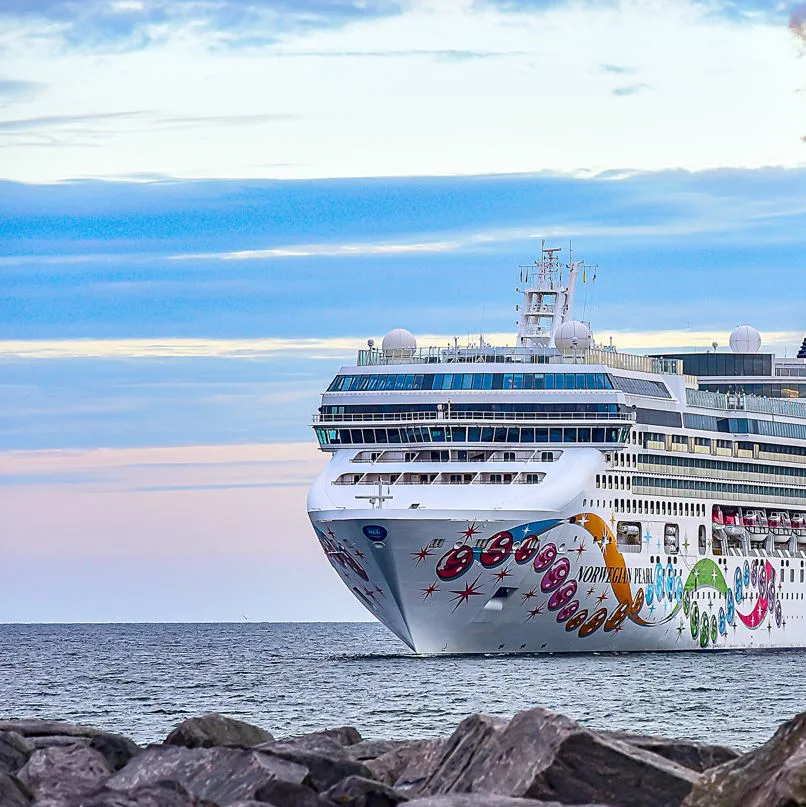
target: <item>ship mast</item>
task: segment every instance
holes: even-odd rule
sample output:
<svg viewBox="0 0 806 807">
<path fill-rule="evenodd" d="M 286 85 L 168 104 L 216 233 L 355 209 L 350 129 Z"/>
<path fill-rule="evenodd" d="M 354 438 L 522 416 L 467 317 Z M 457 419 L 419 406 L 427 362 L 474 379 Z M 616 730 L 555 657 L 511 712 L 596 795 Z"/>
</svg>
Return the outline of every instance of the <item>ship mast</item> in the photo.
<svg viewBox="0 0 806 807">
<path fill-rule="evenodd" d="M 521 284 L 517 291 L 522 294 L 522 301 L 519 307 L 519 319 L 516 345 L 520 347 L 549 347 L 553 345 L 554 336 L 560 325 L 570 319 L 577 277 L 581 263 L 569 260 L 567 277 L 564 283 L 563 268 L 559 261 L 560 248 L 547 248 L 544 239 L 541 243 L 541 257 L 532 265 L 519 267 Z"/>
</svg>

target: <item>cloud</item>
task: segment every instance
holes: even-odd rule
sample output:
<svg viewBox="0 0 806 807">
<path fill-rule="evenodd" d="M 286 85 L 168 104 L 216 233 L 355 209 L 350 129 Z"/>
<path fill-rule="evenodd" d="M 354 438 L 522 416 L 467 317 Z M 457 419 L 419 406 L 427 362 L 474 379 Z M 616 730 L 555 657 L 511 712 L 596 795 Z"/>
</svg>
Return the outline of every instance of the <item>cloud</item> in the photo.
<svg viewBox="0 0 806 807">
<path fill-rule="evenodd" d="M 611 91 L 614 96 L 621 97 L 630 96 L 647 89 L 650 89 L 650 85 L 643 83 L 636 83 L 615 88 Z"/>
<path fill-rule="evenodd" d="M 0 340 L 0 360 L 17 359 L 31 361 L 85 359 L 188 359 L 218 358 L 248 360 L 278 356 L 296 357 L 298 361 L 315 357 L 334 361 L 338 359 L 353 360 L 357 352 L 366 346 L 366 336 L 357 335 L 353 337 L 242 339 L 163 339 L 159 340 L 137 339 Z M 595 336 L 604 343 L 612 336 L 617 348 L 633 351 L 649 351 L 659 348 L 677 347 L 686 348 L 710 347 L 714 339 L 726 345 L 729 333 L 718 328 L 707 330 L 680 329 L 630 330 L 613 329 L 602 323 L 602 330 L 596 330 Z M 771 348 L 797 344 L 802 337 L 799 331 L 764 331 L 764 345 Z M 438 334 L 418 334 L 418 343 L 422 346 L 444 346 L 453 343 L 455 334 L 448 333 Z M 485 340 L 491 344 L 505 346 L 514 344 L 514 331 L 485 333 Z M 463 336 L 459 345 L 466 343 Z"/>
<path fill-rule="evenodd" d="M 599 69 L 603 72 L 616 75 L 628 75 L 636 72 L 635 68 L 614 64 L 602 64 Z"/>
<path fill-rule="evenodd" d="M 203 32 L 216 45 L 262 46 L 275 43 L 286 34 L 341 27 L 349 23 L 401 13 L 401 4 L 395 0 L 212 0 L 208 2 L 193 0 L 7 0 L 0 7 L 0 18 L 7 24 L 28 24 L 41 31 L 42 25 L 50 25 L 68 46 L 101 50 L 134 50 L 178 36 L 185 32 Z"/>
<path fill-rule="evenodd" d="M 6 105 L 10 103 L 25 100 L 29 100 L 37 95 L 42 89 L 44 85 L 38 82 L 22 80 L 4 79 L 0 79 L 0 106 Z"/>
<path fill-rule="evenodd" d="M 788 25 L 789 29 L 794 36 L 803 43 L 806 43 L 806 4 L 799 4 L 791 9 Z"/>
</svg>

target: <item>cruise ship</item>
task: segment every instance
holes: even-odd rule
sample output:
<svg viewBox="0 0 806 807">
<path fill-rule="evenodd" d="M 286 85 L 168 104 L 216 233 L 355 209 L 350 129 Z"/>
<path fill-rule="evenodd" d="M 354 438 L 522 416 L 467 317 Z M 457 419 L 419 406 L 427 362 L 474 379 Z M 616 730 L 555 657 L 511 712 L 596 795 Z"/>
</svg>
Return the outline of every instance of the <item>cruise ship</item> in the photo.
<svg viewBox="0 0 806 807">
<path fill-rule="evenodd" d="M 397 328 L 358 352 L 356 365 L 341 367 L 324 393 L 313 426 L 321 449 L 333 456 L 309 492 L 308 515 L 327 559 L 356 598 L 413 651 L 426 654 L 584 652 L 806 647 L 806 340 L 797 358 L 779 358 L 762 350 L 760 333 L 745 324 L 730 334 L 730 349 L 662 355 L 633 355 L 595 344 L 589 326 L 571 318 L 577 282 L 596 270 L 544 245 L 538 261 L 521 268 L 519 323 L 514 347 L 493 347 L 480 337 L 477 343 L 419 347 L 410 331 Z"/>
</svg>

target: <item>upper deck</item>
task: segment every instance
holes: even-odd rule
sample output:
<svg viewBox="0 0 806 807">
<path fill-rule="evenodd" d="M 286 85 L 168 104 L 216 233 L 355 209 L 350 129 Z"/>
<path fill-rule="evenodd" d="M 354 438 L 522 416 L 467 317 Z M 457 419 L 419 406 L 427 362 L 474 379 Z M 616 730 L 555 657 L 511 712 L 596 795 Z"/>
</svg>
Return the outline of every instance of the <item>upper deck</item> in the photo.
<svg viewBox="0 0 806 807">
<path fill-rule="evenodd" d="M 359 350 L 356 365 L 362 367 L 414 364 L 460 364 L 474 363 L 601 365 L 614 369 L 665 375 L 683 375 L 683 362 L 678 359 L 665 358 L 623 353 L 604 348 L 589 348 L 566 352 L 538 347 L 446 347 L 431 346 L 427 347 L 389 351 L 374 347 Z M 687 382 L 695 386 L 697 379 L 693 376 L 686 376 Z"/>
</svg>

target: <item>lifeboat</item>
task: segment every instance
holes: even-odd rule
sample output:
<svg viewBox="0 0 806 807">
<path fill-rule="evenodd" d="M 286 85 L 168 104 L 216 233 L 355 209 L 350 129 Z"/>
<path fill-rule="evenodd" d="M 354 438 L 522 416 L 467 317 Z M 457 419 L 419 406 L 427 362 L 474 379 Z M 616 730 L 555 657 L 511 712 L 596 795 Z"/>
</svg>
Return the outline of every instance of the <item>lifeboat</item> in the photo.
<svg viewBox="0 0 806 807">
<path fill-rule="evenodd" d="M 767 517 L 763 510 L 748 510 L 743 512 L 742 524 L 750 535 L 751 540 L 758 541 L 763 539 L 768 534 L 769 528 Z"/>
<path fill-rule="evenodd" d="M 741 522 L 739 515 L 735 512 L 730 512 L 723 515 L 724 526 L 723 528 L 725 533 L 729 536 L 735 538 L 743 536 L 745 532 L 745 529 Z"/>
<path fill-rule="evenodd" d="M 806 513 L 799 512 L 797 513 L 793 513 L 791 517 L 791 528 L 800 543 L 806 543 Z"/>
<path fill-rule="evenodd" d="M 712 510 L 712 526 L 714 530 L 722 530 L 725 523 L 724 516 L 720 507 L 715 505 Z"/>
<path fill-rule="evenodd" d="M 774 511 L 769 514 L 768 523 L 769 529 L 772 534 L 776 542 L 784 542 L 788 541 L 792 533 L 791 524 L 791 520 L 788 513 L 780 511 Z"/>
</svg>

